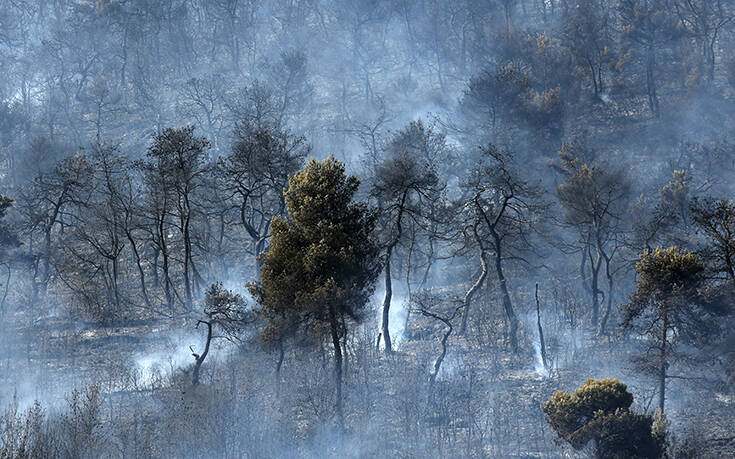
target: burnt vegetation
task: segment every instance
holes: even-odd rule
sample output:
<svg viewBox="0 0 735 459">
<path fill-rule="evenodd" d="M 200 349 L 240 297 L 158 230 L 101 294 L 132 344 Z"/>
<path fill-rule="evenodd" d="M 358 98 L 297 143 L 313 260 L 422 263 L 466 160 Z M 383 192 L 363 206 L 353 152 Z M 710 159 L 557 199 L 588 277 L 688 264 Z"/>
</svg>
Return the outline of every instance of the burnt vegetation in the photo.
<svg viewBox="0 0 735 459">
<path fill-rule="evenodd" d="M 339 0 L 174 0 L 24 1 L 0 1 L 0 387 L 0 457 L 550 457 L 649 458 L 730 457 L 735 455 L 735 178 L 735 0 Z"/>
</svg>

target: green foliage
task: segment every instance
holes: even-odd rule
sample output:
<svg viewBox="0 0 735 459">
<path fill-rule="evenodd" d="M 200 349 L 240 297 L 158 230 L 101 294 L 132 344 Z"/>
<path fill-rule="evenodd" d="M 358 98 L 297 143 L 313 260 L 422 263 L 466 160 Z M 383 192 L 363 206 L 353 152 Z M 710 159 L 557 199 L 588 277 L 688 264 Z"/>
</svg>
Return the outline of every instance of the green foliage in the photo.
<svg viewBox="0 0 735 459">
<path fill-rule="evenodd" d="M 549 400 L 543 404 L 542 409 L 547 415 L 549 423 L 559 436 L 559 440 L 568 443 L 577 450 L 584 448 L 590 441 L 594 441 L 596 458 L 652 458 L 661 457 L 662 443 L 652 431 L 653 420 L 650 416 L 636 414 L 630 411 L 634 396 L 627 391 L 627 386 L 616 379 L 605 378 L 601 380 L 589 379 L 576 391 L 571 394 L 561 391 L 555 392 Z"/>
<path fill-rule="evenodd" d="M 469 120 L 474 120 L 483 129 L 491 128 L 494 133 L 498 128 L 513 129 L 521 125 L 558 135 L 562 128 L 559 122 L 563 115 L 564 105 L 560 83 L 555 87 L 544 87 L 535 83 L 531 78 L 529 67 L 518 61 L 507 61 L 494 68 L 485 70 L 482 74 L 471 79 L 460 103 L 462 110 Z"/>
<path fill-rule="evenodd" d="M 658 374 L 659 394 L 659 408 L 664 411 L 667 373 L 670 362 L 678 356 L 674 353 L 678 341 L 700 344 L 707 343 L 720 336 L 721 327 L 716 318 L 727 313 L 729 308 L 725 290 L 709 284 L 707 277 L 705 265 L 697 255 L 687 250 L 673 246 L 666 249 L 645 250 L 636 266 L 636 270 L 638 275 L 636 289 L 629 302 L 622 307 L 623 315 L 623 327 L 636 329 L 640 335 L 647 337 L 649 350 L 656 349 L 657 358 L 656 369 Z"/>
<path fill-rule="evenodd" d="M 149 180 L 155 177 L 159 180 L 160 192 L 171 192 L 181 199 L 191 194 L 201 183 L 209 171 L 207 151 L 211 146 L 210 142 L 204 137 L 198 137 L 194 135 L 195 126 L 189 125 L 180 129 L 166 128 L 159 134 L 155 135 L 147 153 L 148 163 L 143 164 Z"/>
<path fill-rule="evenodd" d="M 224 332 L 227 339 L 237 339 L 237 335 L 243 330 L 245 326 L 254 321 L 253 314 L 245 300 L 241 295 L 225 289 L 220 282 L 211 284 L 205 295 L 204 308 L 203 312 L 214 327 L 218 328 Z"/>
<path fill-rule="evenodd" d="M 250 291 L 262 307 L 262 312 L 268 323 L 265 332 L 266 338 L 280 339 L 285 332 L 303 326 L 314 336 L 323 336 L 327 326 L 335 325 L 342 329 L 347 319 L 361 321 L 376 278 L 380 270 L 379 248 L 373 236 L 375 216 L 364 204 L 352 202 L 360 182 L 355 176 L 346 176 L 343 164 L 331 157 L 321 162 L 312 159 L 303 171 L 291 177 L 285 195 L 288 217 L 273 219 L 271 248 L 261 256 L 262 268 L 260 282 L 249 285 Z"/>
<path fill-rule="evenodd" d="M 607 378 L 602 380 L 589 379 L 573 395 L 559 390 L 553 394 L 550 400 L 545 403 L 542 408 L 549 418 L 549 422 L 560 437 L 568 441 L 576 448 L 580 448 L 590 440 L 578 433 L 600 414 L 611 414 L 620 409 L 627 410 L 633 402 L 633 396 L 627 390 L 627 386 L 616 379 Z"/>
<path fill-rule="evenodd" d="M 478 76 L 472 78 L 462 99 L 461 104 L 466 113 L 483 118 L 481 122 L 486 127 L 496 128 L 501 119 L 509 123 L 519 119 L 519 109 L 522 105 L 522 99 L 525 94 L 532 89 L 532 84 L 521 65 L 515 62 L 507 62 L 494 69 L 488 69 Z"/>
<path fill-rule="evenodd" d="M 668 327 L 677 329 L 677 336 L 692 340 L 696 338 L 705 339 L 713 330 L 712 316 L 722 314 L 727 311 L 726 303 L 719 301 L 719 295 L 708 286 L 705 265 L 697 255 L 687 250 L 673 246 L 666 249 L 645 250 L 636 266 L 638 277 L 636 289 L 629 303 L 623 306 L 624 317 L 623 325 L 628 327 L 633 326 L 636 319 L 650 318 L 657 320 L 666 315 Z"/>
<path fill-rule="evenodd" d="M 691 179 L 686 170 L 674 170 L 670 181 L 660 189 L 661 205 L 662 209 L 670 214 L 672 218 L 686 220 L 688 215 L 688 204 L 691 185 Z"/>
<path fill-rule="evenodd" d="M 618 409 L 614 413 L 596 417 L 587 427 L 591 435 L 594 435 L 597 441 L 596 446 L 596 457 L 601 458 L 619 459 L 638 458 L 657 458 L 662 457 L 662 445 L 654 435 L 652 431 L 652 418 L 648 415 L 633 413 L 627 410 Z"/>
<path fill-rule="evenodd" d="M 639 277 L 634 299 L 640 304 L 677 297 L 685 296 L 693 298 L 698 294 L 698 288 L 703 285 L 705 267 L 697 255 L 687 250 L 673 246 L 666 249 L 659 248 L 644 251 L 640 261 L 636 265 L 636 271 Z"/>
<path fill-rule="evenodd" d="M 569 224 L 582 227 L 590 232 L 594 230 L 606 233 L 613 231 L 620 221 L 629 201 L 630 185 L 622 171 L 595 160 L 596 153 L 589 145 L 585 135 L 563 145 L 559 155 L 561 162 L 561 169 L 566 181 L 558 187 L 558 194 L 566 213 L 566 219 Z M 605 238 L 606 234 L 599 236 Z"/>
</svg>

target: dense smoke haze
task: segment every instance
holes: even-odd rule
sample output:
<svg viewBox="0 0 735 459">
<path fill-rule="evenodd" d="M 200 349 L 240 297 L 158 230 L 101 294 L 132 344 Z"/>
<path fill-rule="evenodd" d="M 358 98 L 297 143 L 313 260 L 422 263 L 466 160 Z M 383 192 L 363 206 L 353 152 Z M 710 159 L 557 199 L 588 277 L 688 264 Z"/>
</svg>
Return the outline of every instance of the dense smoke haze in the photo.
<svg viewBox="0 0 735 459">
<path fill-rule="evenodd" d="M 544 457 L 649 458 L 735 457 L 735 0 L 0 0 L 0 458 L 173 457 L 181 458 L 362 457 Z"/>
</svg>

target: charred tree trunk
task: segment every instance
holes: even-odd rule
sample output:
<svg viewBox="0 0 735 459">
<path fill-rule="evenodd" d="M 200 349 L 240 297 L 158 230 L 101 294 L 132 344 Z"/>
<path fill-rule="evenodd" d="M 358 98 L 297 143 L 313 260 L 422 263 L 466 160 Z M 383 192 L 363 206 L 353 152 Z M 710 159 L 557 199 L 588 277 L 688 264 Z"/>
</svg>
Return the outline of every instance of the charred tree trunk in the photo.
<svg viewBox="0 0 735 459">
<path fill-rule="evenodd" d="M 158 272 L 158 262 L 160 251 L 160 249 L 154 244 L 152 248 L 153 252 L 153 264 L 152 268 L 153 280 L 153 288 L 159 288 L 160 284 Z"/>
<path fill-rule="evenodd" d="M 171 290 L 171 282 L 169 270 L 169 256 L 166 241 L 165 223 L 162 215 L 158 223 L 158 231 L 159 247 L 162 258 L 162 264 L 164 291 L 167 304 L 169 310 L 173 309 L 173 298 Z"/>
<path fill-rule="evenodd" d="M 509 323 L 509 337 L 512 349 L 514 353 L 518 353 L 518 341 L 517 337 L 518 327 L 518 320 L 515 314 L 508 288 L 502 265 L 502 250 L 501 239 L 493 227 L 491 233 L 495 241 L 495 268 L 498 279 L 502 297 L 502 301 L 504 310 Z"/>
<path fill-rule="evenodd" d="M 440 354 L 434 364 L 433 370 L 430 374 L 429 389 L 429 404 L 432 400 L 433 391 L 433 387 L 439 372 L 444 359 L 447 353 L 447 342 L 453 330 L 453 326 L 449 320 L 439 318 L 448 328 L 442 338 L 441 343 L 442 349 Z M 439 316 L 433 316 L 437 318 Z"/>
<path fill-rule="evenodd" d="M 254 255 L 256 267 L 260 271 L 260 262 L 259 258 L 260 254 L 264 252 L 265 248 L 265 243 L 267 235 L 267 229 L 269 226 L 269 221 L 266 227 L 266 232 L 263 234 L 248 221 L 247 214 L 247 207 L 249 194 L 243 192 L 243 199 L 240 205 L 240 217 L 241 223 L 252 240 L 254 244 Z"/>
<path fill-rule="evenodd" d="M 605 313 L 601 321 L 599 326 L 598 335 L 603 335 L 612 309 L 612 302 L 614 282 L 614 277 L 611 271 L 611 257 L 607 255 L 604 251 L 600 250 L 600 252 L 605 262 L 606 274 L 607 279 L 608 283 L 608 289 L 606 301 L 606 306 Z"/>
<path fill-rule="evenodd" d="M 203 363 L 209 351 L 210 345 L 212 338 L 212 322 L 208 321 L 198 320 L 197 326 L 202 323 L 207 324 L 207 334 L 205 346 L 204 350 L 201 355 L 198 354 L 192 351 L 192 355 L 195 359 L 195 363 L 194 368 L 192 374 L 192 385 L 195 386 L 199 385 L 200 370 Z"/>
<path fill-rule="evenodd" d="M 596 97 L 598 96 L 600 92 L 600 88 L 598 84 L 597 75 L 596 69 L 592 61 L 589 57 L 586 59 L 589 68 L 594 90 L 594 96 Z"/>
<path fill-rule="evenodd" d="M 540 350 L 542 361 L 544 368 L 548 371 L 549 367 L 546 352 L 545 342 L 544 338 L 542 325 L 540 315 L 540 304 L 538 292 L 538 283 L 536 283 L 535 288 L 535 294 L 537 317 L 537 321 L 539 336 L 540 346 Z"/>
<path fill-rule="evenodd" d="M 481 264 L 481 273 L 475 282 L 467 292 L 464 298 L 464 309 L 459 334 L 462 335 L 465 333 L 469 314 L 470 313 L 471 301 L 477 291 L 480 289 L 486 278 L 488 273 L 487 258 L 487 254 L 483 249 L 480 256 Z"/>
<path fill-rule="evenodd" d="M 135 258 L 137 269 L 138 269 L 140 282 L 142 295 L 147 308 L 150 309 L 152 308 L 146 285 L 145 273 L 141 262 L 141 258 L 138 250 L 137 245 L 132 235 L 129 231 L 126 231 L 126 236 L 131 245 L 132 250 Z"/>
<path fill-rule="evenodd" d="M 396 221 L 396 235 L 386 249 L 385 280 L 385 295 L 382 308 L 382 333 L 385 346 L 385 351 L 388 355 L 392 353 L 392 344 L 389 329 L 389 314 L 392 297 L 391 261 L 392 253 L 395 247 L 399 242 L 402 236 L 402 218 L 405 208 L 405 204 L 408 194 L 408 190 L 405 190 L 401 199 Z"/>
<path fill-rule="evenodd" d="M 579 271 L 583 289 L 589 294 L 591 294 L 591 289 L 587 282 L 586 267 L 586 263 L 588 255 L 589 246 L 585 245 L 583 248 Z"/>
<path fill-rule="evenodd" d="M 443 316 L 435 313 L 423 307 L 420 310 L 421 314 L 439 321 L 443 323 L 447 328 L 441 340 L 441 352 L 434 364 L 429 376 L 428 399 L 428 404 L 431 405 L 433 398 L 433 387 L 447 353 L 447 343 L 449 338 L 453 331 L 453 326 L 452 321 L 464 306 L 462 305 L 454 310 L 454 313 L 450 316 Z"/>
<path fill-rule="evenodd" d="M 599 289 L 599 273 L 602 263 L 602 259 L 598 252 L 596 261 L 593 257 L 591 248 L 588 253 L 590 259 L 591 275 L 592 312 L 592 317 L 591 322 L 594 327 L 598 327 L 599 323 L 599 311 L 600 307 L 599 294 L 601 293 Z"/>
<path fill-rule="evenodd" d="M 667 372 L 667 348 L 668 318 L 668 310 L 665 304 L 662 316 L 662 326 L 661 335 L 659 369 L 659 407 L 662 413 L 664 413 L 665 405 L 665 396 Z"/>
<path fill-rule="evenodd" d="M 119 289 L 119 265 L 118 256 L 119 252 L 115 249 L 115 255 L 111 256 L 112 272 L 112 283 L 114 299 L 116 307 L 120 308 L 119 307 L 121 303 Z"/>
<path fill-rule="evenodd" d="M 389 248 L 387 254 L 385 268 L 385 294 L 382 309 L 382 332 L 385 350 L 387 354 L 392 354 L 392 344 L 389 329 L 389 313 L 391 304 L 392 294 L 391 264 L 390 260 L 392 248 Z"/>
<path fill-rule="evenodd" d="M 655 51 L 653 45 L 649 45 L 647 50 L 646 69 L 646 77 L 649 106 L 653 115 L 657 118 L 660 116 L 659 103 L 657 95 L 655 77 Z"/>
<path fill-rule="evenodd" d="M 336 393 L 336 401 L 335 405 L 338 422 L 341 429 L 344 429 L 343 395 L 342 394 L 343 370 L 343 360 L 338 321 L 337 315 L 333 305 L 330 308 L 330 325 L 332 342 L 335 356 L 335 371 Z"/>
<path fill-rule="evenodd" d="M 280 399 L 281 375 L 281 371 L 285 356 L 284 348 L 282 340 L 279 340 L 278 344 L 279 348 L 279 354 L 276 367 L 276 399 Z"/>
<path fill-rule="evenodd" d="M 184 214 L 181 219 L 183 240 L 184 244 L 183 276 L 186 302 L 185 309 L 190 309 L 192 305 L 192 292 L 190 275 L 191 255 L 190 222 L 191 215 L 188 207 L 188 203 L 185 199 L 184 206 Z"/>
</svg>

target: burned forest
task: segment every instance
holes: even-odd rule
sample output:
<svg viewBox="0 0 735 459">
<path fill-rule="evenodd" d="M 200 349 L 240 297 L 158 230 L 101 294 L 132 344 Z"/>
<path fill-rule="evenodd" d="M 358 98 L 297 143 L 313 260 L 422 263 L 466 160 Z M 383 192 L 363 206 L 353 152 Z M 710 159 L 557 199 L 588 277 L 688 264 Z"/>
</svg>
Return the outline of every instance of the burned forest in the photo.
<svg viewBox="0 0 735 459">
<path fill-rule="evenodd" d="M 735 458 L 735 0 L 0 0 L 0 458 L 514 458 Z"/>
</svg>

